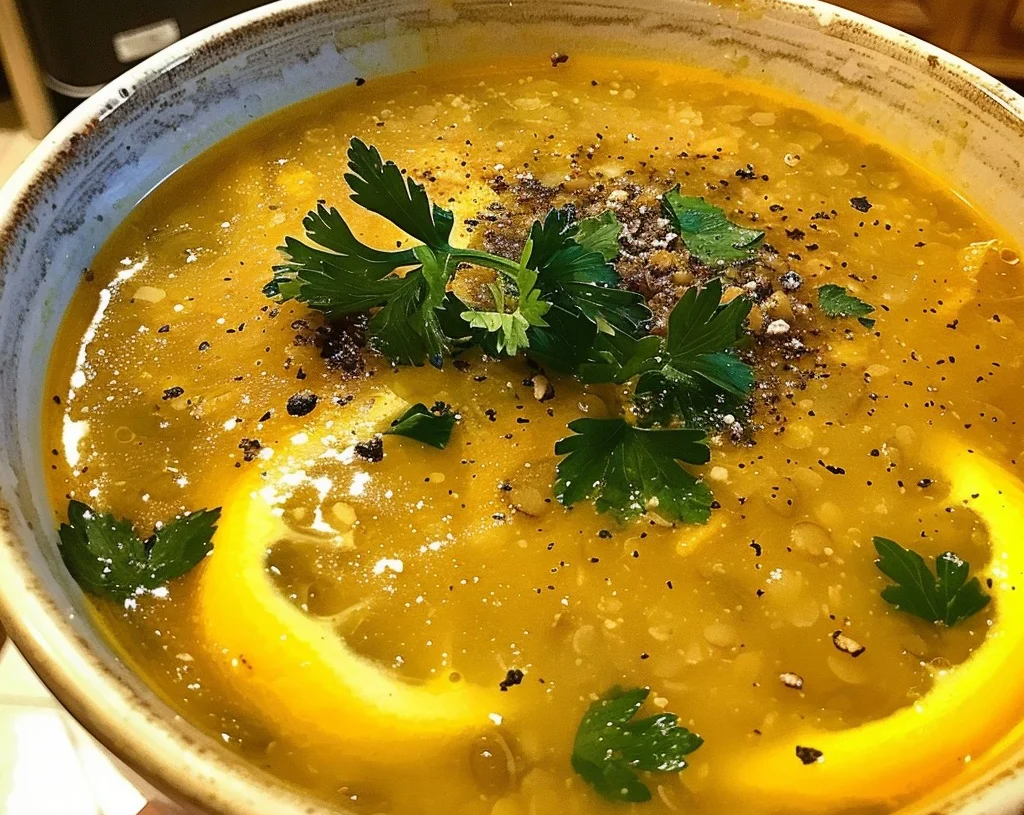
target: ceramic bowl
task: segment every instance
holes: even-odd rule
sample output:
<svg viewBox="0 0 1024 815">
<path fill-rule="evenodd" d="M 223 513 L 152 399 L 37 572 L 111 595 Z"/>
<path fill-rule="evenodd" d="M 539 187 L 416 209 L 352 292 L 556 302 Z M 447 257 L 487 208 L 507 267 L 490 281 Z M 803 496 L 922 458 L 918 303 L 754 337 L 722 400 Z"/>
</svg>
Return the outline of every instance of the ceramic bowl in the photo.
<svg viewBox="0 0 1024 815">
<path fill-rule="evenodd" d="M 235 18 L 181 41 L 137 67 L 82 104 L 49 135 L 0 193 L 0 618 L 15 642 L 56 696 L 108 749 L 184 811 L 244 814 L 308 815 L 332 810 L 260 772 L 179 718 L 124 666 L 91 626 L 80 591 L 64 570 L 56 549 L 55 521 L 44 486 L 40 423 L 43 375 L 62 313 L 96 250 L 135 204 L 174 169 L 253 120 L 343 83 L 434 63 L 504 51 L 571 54 L 584 51 L 678 60 L 757 80 L 796 93 L 852 120 L 938 175 L 1017 235 L 1024 234 L 1024 100 L 984 73 L 912 37 L 829 5 L 795 0 L 286 0 Z M 1009 750 L 992 771 L 926 811 L 966 815 L 1019 815 L 1024 807 L 1024 750 Z"/>
</svg>

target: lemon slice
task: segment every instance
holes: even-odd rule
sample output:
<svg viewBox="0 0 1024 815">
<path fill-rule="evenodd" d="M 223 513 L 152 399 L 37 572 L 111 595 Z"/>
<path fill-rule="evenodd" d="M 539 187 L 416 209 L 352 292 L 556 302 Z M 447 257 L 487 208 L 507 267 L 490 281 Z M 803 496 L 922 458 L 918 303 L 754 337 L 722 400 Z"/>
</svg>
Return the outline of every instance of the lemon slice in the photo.
<svg viewBox="0 0 1024 815">
<path fill-rule="evenodd" d="M 338 421 L 313 423 L 291 450 L 276 451 L 265 477 L 258 469 L 242 479 L 223 508 L 222 521 L 214 539 L 215 554 L 204 563 L 197 593 L 197 616 L 215 663 L 241 703 L 248 706 L 278 739 L 301 751 L 310 762 L 331 762 L 348 755 L 379 764 L 403 764 L 428 750 L 435 752 L 445 743 L 493 727 L 495 694 L 473 685 L 452 683 L 447 676 L 416 685 L 352 650 L 327 622 L 312 618 L 287 601 L 266 573 L 265 556 L 274 542 L 289 535 L 273 492 L 301 471 L 304 447 L 323 449 L 324 438 L 353 440 L 370 436 L 407 405 L 387 390 L 345 408 L 345 428 L 337 428 Z"/>
<path fill-rule="evenodd" d="M 1024 551 L 1019 536 L 1024 524 L 1024 486 L 1016 476 L 978 452 L 971 453 L 949 437 L 936 442 L 930 456 L 942 467 L 951 486 L 950 499 L 975 511 L 988 527 L 993 557 L 981 576 L 991 579 L 997 619 L 980 648 L 959 667 L 936 679 L 933 689 L 913 705 L 883 719 L 854 728 L 830 732 L 808 729 L 767 745 L 751 759 L 739 760 L 720 770 L 734 780 L 743 795 L 772 796 L 785 803 L 785 812 L 838 811 L 877 803 L 902 801 L 943 784 L 964 769 L 965 757 L 977 756 L 997 741 L 1008 725 L 1024 717 L 1024 684 L 1020 680 L 1021 655 L 1024 651 Z M 810 746 L 823 752 L 822 761 L 806 767 L 794 755 L 794 745 Z"/>
</svg>

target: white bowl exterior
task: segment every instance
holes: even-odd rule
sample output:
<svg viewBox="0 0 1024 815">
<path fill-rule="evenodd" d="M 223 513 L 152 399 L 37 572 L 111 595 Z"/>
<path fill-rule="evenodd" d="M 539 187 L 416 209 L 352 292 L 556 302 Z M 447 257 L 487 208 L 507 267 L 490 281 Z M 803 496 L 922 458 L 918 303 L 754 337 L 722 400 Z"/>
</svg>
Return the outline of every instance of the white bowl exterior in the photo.
<svg viewBox="0 0 1024 815">
<path fill-rule="evenodd" d="M 175 716 L 123 666 L 87 622 L 81 594 L 60 564 L 44 482 L 40 418 L 45 370 L 61 317 L 81 276 L 101 244 L 137 202 L 179 166 L 255 119 L 339 85 L 435 63 L 508 52 L 598 52 L 681 61 L 786 89 L 849 118 L 944 179 L 1014 236 L 1024 236 L 1024 128 L 1022 99 L 979 71 L 906 35 L 825 5 L 803 0 L 562 0 L 374 0 L 370 2 L 283 0 L 190 37 L 147 61 L 90 99 L 58 126 L 0 192 L 0 600 L 0 614 L 17 643 L 64 704 L 129 765 L 178 798 L 217 812 L 328 812 L 251 768 Z M 1020 768 L 1007 767 L 1001 783 L 965 792 L 946 811 L 968 815 L 1019 814 L 1024 791 Z"/>
</svg>

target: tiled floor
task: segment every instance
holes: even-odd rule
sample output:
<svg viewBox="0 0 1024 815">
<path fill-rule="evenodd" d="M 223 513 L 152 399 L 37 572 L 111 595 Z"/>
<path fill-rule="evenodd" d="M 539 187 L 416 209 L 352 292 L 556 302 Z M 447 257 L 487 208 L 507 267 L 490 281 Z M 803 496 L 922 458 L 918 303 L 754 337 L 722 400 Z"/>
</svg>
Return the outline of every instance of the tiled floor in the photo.
<svg viewBox="0 0 1024 815">
<path fill-rule="evenodd" d="M 144 798 L 119 772 L 104 752 L 47 691 L 0 629 L 0 815 L 136 815 L 145 804 Z M 14 105 L 9 101 L 0 101 L 0 185 L 4 182 L 37 143 L 22 130 Z"/>
</svg>

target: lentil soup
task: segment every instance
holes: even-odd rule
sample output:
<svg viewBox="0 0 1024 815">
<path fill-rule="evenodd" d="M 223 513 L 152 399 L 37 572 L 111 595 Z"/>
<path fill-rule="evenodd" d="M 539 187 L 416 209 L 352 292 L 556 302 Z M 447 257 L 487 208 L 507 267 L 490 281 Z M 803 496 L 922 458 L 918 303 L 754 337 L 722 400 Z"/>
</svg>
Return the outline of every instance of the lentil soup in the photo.
<svg viewBox="0 0 1024 815">
<path fill-rule="evenodd" d="M 1020 355 L 1024 301 L 1015 243 L 939 180 L 852 125 L 767 88 L 680 66 L 572 55 L 439 68 L 358 83 L 260 121 L 176 172 L 141 202 L 97 255 L 65 319 L 48 374 L 44 449 L 63 555 L 121 656 L 190 721 L 277 775 L 355 813 L 506 815 L 615 812 L 886 813 L 913 806 L 1005 745 L 1024 710 L 1012 655 L 1023 637 L 1015 610 L 1024 491 L 1018 479 Z M 410 288 L 442 268 L 438 300 Z M 434 205 L 416 217 L 420 184 Z M 555 286 L 561 262 L 576 282 Z"/>
</svg>

